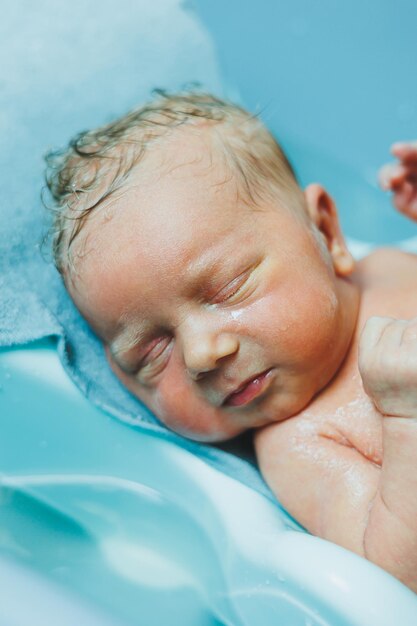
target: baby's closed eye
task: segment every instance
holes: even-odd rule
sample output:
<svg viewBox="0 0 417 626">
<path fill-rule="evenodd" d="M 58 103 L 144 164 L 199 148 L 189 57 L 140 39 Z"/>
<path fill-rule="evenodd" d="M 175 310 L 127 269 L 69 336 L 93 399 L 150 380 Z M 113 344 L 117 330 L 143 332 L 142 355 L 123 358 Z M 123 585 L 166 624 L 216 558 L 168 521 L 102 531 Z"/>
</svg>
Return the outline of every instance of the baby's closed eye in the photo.
<svg viewBox="0 0 417 626">
<path fill-rule="evenodd" d="M 143 339 L 138 343 L 130 348 L 125 352 L 120 350 L 118 351 L 107 350 L 111 358 L 122 371 L 129 376 L 135 376 L 143 372 L 148 376 L 153 376 L 160 372 L 165 365 L 171 351 L 172 345 L 172 337 L 169 335 L 162 335 L 148 340 Z"/>
<path fill-rule="evenodd" d="M 246 283 L 248 278 L 248 271 L 246 271 L 233 280 L 218 292 L 210 302 L 214 304 L 232 300 L 235 296 L 239 295 L 243 287 Z"/>
<path fill-rule="evenodd" d="M 256 287 L 254 271 L 257 267 L 252 267 L 247 269 L 228 283 L 210 299 L 210 304 L 218 304 L 227 303 L 234 304 L 241 301 L 246 297 L 250 296 Z"/>
<path fill-rule="evenodd" d="M 145 381 L 159 374 L 164 368 L 169 358 L 172 349 L 173 341 L 172 336 L 164 335 L 164 336 L 153 339 L 141 352 L 140 358 L 133 369 L 135 374 L 136 374 Z"/>
</svg>

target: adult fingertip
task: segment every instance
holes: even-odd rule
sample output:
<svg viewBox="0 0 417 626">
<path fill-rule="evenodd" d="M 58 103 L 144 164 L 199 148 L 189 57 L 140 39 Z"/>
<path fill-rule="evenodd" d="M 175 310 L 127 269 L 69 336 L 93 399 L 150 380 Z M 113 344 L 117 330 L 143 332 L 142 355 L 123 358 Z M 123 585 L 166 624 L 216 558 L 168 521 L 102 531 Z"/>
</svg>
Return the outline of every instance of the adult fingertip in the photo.
<svg viewBox="0 0 417 626">
<path fill-rule="evenodd" d="M 390 189 L 390 184 L 387 180 L 380 177 L 378 182 L 380 187 L 383 191 L 389 191 Z"/>
<path fill-rule="evenodd" d="M 390 150 L 391 154 L 398 159 L 402 159 L 407 152 L 408 150 L 408 144 L 405 142 L 396 142 L 391 146 Z"/>
<path fill-rule="evenodd" d="M 400 159 L 406 159 L 410 157 L 414 159 L 417 152 L 417 141 L 413 140 L 414 141 L 404 141 L 396 142 L 392 145 L 390 150 L 392 154 L 396 157 Z"/>
<path fill-rule="evenodd" d="M 394 152 L 403 150 L 408 147 L 409 144 L 406 142 L 400 141 L 402 142 L 394 142 L 391 146 L 391 152 Z"/>
<path fill-rule="evenodd" d="M 391 172 L 391 167 L 386 165 L 381 168 L 378 173 L 378 182 L 381 188 L 385 191 L 389 190 L 391 186 L 391 181 L 392 177 Z"/>
</svg>

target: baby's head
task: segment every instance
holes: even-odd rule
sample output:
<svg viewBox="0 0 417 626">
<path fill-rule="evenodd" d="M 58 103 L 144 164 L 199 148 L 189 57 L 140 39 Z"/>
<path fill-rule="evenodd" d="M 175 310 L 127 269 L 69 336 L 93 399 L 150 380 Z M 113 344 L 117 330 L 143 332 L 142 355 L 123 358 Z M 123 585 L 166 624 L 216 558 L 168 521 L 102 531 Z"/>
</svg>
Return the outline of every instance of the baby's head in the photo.
<svg viewBox="0 0 417 626">
<path fill-rule="evenodd" d="M 344 358 L 355 326 L 357 305 L 356 291 L 347 277 L 354 265 L 343 241 L 333 201 L 319 184 L 301 191 L 286 156 L 259 119 L 236 106 L 204 94 L 190 93 L 171 96 L 160 94 L 153 102 L 106 126 L 77 136 L 66 151 L 49 156 L 48 184 L 56 203 L 53 246 L 56 264 L 77 307 L 103 341 L 110 364 L 119 379 L 169 427 L 187 437 L 203 441 L 221 441 L 243 432 L 296 414 L 329 382 Z"/>
</svg>

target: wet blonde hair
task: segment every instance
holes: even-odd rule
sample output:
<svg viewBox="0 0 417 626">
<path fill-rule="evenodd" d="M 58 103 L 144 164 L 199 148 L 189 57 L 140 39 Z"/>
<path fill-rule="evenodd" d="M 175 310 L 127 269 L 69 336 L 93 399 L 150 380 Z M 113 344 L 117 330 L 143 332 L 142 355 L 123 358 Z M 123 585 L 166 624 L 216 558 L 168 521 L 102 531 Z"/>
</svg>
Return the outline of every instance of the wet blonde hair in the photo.
<svg viewBox="0 0 417 626">
<path fill-rule="evenodd" d="M 79 133 L 64 149 L 52 152 L 47 155 L 46 183 L 53 200 L 53 218 L 50 232 L 54 262 L 60 272 L 64 274 L 69 258 L 71 246 L 91 213 L 106 201 L 114 192 L 122 187 L 130 173 L 153 143 L 184 125 L 197 125 L 205 122 L 215 126 L 220 137 L 226 159 L 241 185 L 241 193 L 252 206 L 271 189 L 271 184 L 282 194 L 300 197 L 301 192 L 292 167 L 280 146 L 258 118 L 238 106 L 205 93 L 191 91 L 175 94 L 157 91 L 153 100 L 110 123 L 93 130 Z"/>
</svg>

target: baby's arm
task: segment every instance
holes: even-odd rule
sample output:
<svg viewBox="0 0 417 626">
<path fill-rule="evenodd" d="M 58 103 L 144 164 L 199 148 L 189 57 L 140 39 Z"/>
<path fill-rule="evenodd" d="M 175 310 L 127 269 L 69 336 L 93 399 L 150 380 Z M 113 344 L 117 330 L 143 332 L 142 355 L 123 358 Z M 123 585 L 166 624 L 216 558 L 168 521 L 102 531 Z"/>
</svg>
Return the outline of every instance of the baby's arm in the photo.
<svg viewBox="0 0 417 626">
<path fill-rule="evenodd" d="M 417 222 L 417 142 L 410 142 L 408 143 L 395 143 L 391 148 L 392 154 L 398 159 L 398 163 L 390 163 L 381 168 L 379 177 L 382 188 L 393 192 L 393 202 L 397 209 Z"/>
<path fill-rule="evenodd" d="M 383 443 L 384 455 L 378 491 L 372 505 L 364 539 L 368 557 L 372 560 L 397 576 L 417 593 L 417 318 L 410 320 L 396 320 L 389 318 L 373 317 L 367 322 L 361 338 L 359 364 L 365 390 L 372 399 L 383 417 Z"/>
<path fill-rule="evenodd" d="M 372 318 L 367 325 L 362 338 L 360 363 L 365 388 L 383 414 L 383 436 L 384 456 L 382 463 L 375 451 L 363 449 L 326 421 L 306 416 L 298 416 L 258 431 L 255 436 L 255 445 L 261 470 L 265 478 L 282 503 L 297 520 L 311 532 L 353 551 L 379 565 L 417 592 L 417 319 L 409 322 Z"/>
</svg>

